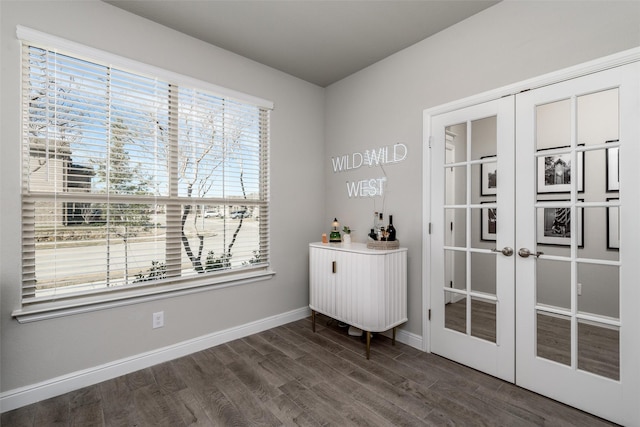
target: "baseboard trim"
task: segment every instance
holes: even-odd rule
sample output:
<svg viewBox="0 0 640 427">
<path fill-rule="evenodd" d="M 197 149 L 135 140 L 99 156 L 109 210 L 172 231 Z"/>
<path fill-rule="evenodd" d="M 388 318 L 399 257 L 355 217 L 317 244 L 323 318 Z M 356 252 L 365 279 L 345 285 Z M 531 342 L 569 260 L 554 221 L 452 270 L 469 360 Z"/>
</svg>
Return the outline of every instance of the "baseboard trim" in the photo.
<svg viewBox="0 0 640 427">
<path fill-rule="evenodd" d="M 396 334 L 396 340 L 402 343 L 415 348 L 419 350 L 423 351 L 423 338 L 422 336 L 399 329 Z"/>
<path fill-rule="evenodd" d="M 398 328 L 396 331 L 396 340 L 399 342 L 415 348 L 419 350 L 424 351 L 422 346 L 423 344 L 423 337 L 419 335 L 405 331 L 405 330 Z M 392 338 L 392 331 L 390 330 L 380 333 L 384 336 L 390 339 Z"/>
<path fill-rule="evenodd" d="M 203 336 L 151 351 L 72 373 L 38 383 L 0 393 L 0 413 L 8 411 L 85 387 L 161 363 L 191 354 L 221 344 L 308 317 L 311 313 L 309 307 L 304 307 L 287 312 Z"/>
</svg>

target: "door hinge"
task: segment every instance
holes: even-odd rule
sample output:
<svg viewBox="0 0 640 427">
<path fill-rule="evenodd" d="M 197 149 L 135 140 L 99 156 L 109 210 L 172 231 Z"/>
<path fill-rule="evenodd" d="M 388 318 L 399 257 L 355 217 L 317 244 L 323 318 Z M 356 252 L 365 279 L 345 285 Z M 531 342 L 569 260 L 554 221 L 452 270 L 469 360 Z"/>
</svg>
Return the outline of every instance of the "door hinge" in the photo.
<svg viewBox="0 0 640 427">
<path fill-rule="evenodd" d="M 430 135 L 428 139 L 428 148 L 430 149 L 432 146 L 432 141 L 433 137 Z"/>
<path fill-rule="evenodd" d="M 428 225 L 428 234 L 431 234 L 432 232 L 432 225 L 430 222 Z"/>
<path fill-rule="evenodd" d="M 431 309 L 428 309 L 428 320 L 431 320 Z"/>
</svg>

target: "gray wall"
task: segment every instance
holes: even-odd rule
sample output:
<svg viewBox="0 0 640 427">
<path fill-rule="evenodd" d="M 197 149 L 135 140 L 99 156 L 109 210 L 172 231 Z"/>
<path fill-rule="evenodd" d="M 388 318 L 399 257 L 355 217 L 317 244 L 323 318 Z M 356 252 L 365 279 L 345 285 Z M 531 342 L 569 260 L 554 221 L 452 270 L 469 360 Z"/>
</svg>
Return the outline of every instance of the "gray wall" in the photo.
<svg viewBox="0 0 640 427">
<path fill-rule="evenodd" d="M 362 151 L 367 147 L 402 142 L 408 146 L 409 153 L 405 161 L 385 168 L 388 177 L 384 214 L 392 213 L 401 244 L 409 248 L 409 320 L 404 330 L 422 336 L 422 274 L 422 257 L 429 255 L 422 252 L 422 116 L 423 110 L 634 47 L 640 46 L 640 2 L 577 1 L 565 2 L 536 1 L 532 2 L 507 0 L 382 61 L 327 88 L 325 109 L 326 115 L 325 139 L 326 209 L 328 217 L 336 216 L 356 230 L 354 239 L 361 242 L 370 226 L 373 208 L 382 205 L 382 199 L 349 199 L 343 187 L 346 179 L 355 179 L 362 171 L 339 174 L 332 173 L 330 158 L 342 152 Z M 372 168 L 365 173 L 374 177 L 383 173 Z"/>
<path fill-rule="evenodd" d="M 324 156 L 323 89 L 124 12 L 103 2 L 91 1 L 16 2 L 2 0 L 0 4 L 1 50 L 2 61 L 0 151 L 1 249 L 1 390 L 6 391 L 96 366 L 308 306 L 308 242 L 318 240 L 324 224 L 322 198 L 324 191 L 322 160 Z M 10 315 L 19 306 L 20 262 L 20 142 L 19 43 L 15 35 L 17 23 L 28 27 L 272 101 L 276 104 L 272 116 L 271 138 L 272 266 L 277 274 L 272 280 L 191 295 L 27 324 L 18 324 Z M 165 312 L 165 328 L 151 330 L 151 314 L 161 310 Z"/>
</svg>

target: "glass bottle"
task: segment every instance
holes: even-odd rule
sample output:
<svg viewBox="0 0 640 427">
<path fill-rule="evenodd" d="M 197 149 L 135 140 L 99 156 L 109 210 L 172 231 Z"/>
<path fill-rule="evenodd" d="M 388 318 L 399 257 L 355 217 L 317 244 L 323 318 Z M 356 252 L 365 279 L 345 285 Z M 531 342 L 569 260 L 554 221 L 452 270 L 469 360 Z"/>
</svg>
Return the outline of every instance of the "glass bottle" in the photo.
<svg viewBox="0 0 640 427">
<path fill-rule="evenodd" d="M 381 227 L 380 230 L 380 238 L 379 240 L 383 241 L 387 241 L 387 232 L 384 227 Z"/>
<path fill-rule="evenodd" d="M 390 241 L 395 241 L 396 239 L 396 230 L 394 226 L 393 225 L 393 219 L 392 215 L 389 215 L 389 225 L 387 229 L 388 235 L 387 240 Z"/>
<path fill-rule="evenodd" d="M 340 224 L 339 223 L 336 217 L 334 220 L 332 224 L 332 230 L 330 233 L 329 238 L 329 242 L 334 243 L 338 243 L 342 241 L 341 235 L 338 228 Z"/>
<path fill-rule="evenodd" d="M 378 237 L 376 233 L 374 228 L 373 227 L 370 231 L 369 236 L 372 240 L 378 240 Z"/>
</svg>

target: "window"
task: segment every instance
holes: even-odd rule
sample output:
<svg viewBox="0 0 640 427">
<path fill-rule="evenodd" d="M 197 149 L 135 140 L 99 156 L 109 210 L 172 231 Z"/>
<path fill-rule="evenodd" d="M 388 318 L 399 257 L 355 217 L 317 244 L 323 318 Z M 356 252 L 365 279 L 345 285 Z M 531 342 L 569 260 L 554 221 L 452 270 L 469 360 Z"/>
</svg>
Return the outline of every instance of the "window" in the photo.
<svg viewBox="0 0 640 427">
<path fill-rule="evenodd" d="M 118 299 L 127 294 L 142 295 L 232 281 L 264 273 L 269 266 L 269 180 L 268 166 L 269 119 L 270 107 L 212 91 L 205 83 L 182 79 L 134 72 L 105 61 L 91 60 L 34 43 L 23 42 L 22 78 L 23 102 L 22 230 L 22 308 L 39 303 Z"/>
</svg>

